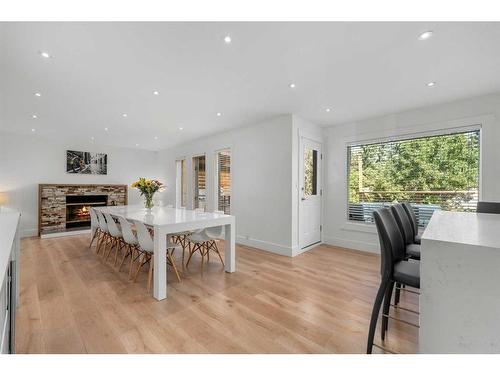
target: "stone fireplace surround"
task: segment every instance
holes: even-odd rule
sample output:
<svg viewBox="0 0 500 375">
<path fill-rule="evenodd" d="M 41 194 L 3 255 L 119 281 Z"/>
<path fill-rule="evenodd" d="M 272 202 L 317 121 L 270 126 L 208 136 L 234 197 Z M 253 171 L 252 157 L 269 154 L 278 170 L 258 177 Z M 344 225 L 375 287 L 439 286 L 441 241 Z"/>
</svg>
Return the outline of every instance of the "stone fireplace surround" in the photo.
<svg viewBox="0 0 500 375">
<path fill-rule="evenodd" d="M 39 209 L 38 232 L 39 236 L 44 237 L 50 237 L 60 235 L 74 234 L 81 233 L 82 228 L 72 228 L 68 229 L 66 221 L 67 196 L 86 196 L 90 195 L 101 196 L 103 195 L 107 196 L 106 205 L 126 205 L 128 200 L 127 185 L 105 184 L 39 184 Z"/>
</svg>

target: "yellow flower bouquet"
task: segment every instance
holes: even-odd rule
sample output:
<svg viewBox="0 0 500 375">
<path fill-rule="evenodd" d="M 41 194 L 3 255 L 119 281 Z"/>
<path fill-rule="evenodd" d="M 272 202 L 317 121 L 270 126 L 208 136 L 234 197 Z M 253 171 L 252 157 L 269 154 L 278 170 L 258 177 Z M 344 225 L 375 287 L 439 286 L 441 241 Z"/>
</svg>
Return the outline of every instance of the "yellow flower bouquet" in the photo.
<svg viewBox="0 0 500 375">
<path fill-rule="evenodd" d="M 141 192 L 141 196 L 144 196 L 145 200 L 145 208 L 150 209 L 153 207 L 153 196 L 156 192 L 164 189 L 164 185 L 160 181 L 156 180 L 148 179 L 141 177 L 130 186 L 133 188 L 137 188 Z"/>
</svg>

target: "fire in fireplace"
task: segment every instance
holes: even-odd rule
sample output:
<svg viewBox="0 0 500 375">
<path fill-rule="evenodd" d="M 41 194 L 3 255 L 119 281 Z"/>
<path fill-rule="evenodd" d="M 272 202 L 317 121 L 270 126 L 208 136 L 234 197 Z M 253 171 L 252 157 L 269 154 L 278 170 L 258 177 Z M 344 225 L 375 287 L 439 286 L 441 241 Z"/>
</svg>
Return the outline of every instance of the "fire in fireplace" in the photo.
<svg viewBox="0 0 500 375">
<path fill-rule="evenodd" d="M 90 227 L 90 207 L 101 206 L 107 206 L 107 195 L 66 195 L 66 229 L 86 229 Z"/>
</svg>

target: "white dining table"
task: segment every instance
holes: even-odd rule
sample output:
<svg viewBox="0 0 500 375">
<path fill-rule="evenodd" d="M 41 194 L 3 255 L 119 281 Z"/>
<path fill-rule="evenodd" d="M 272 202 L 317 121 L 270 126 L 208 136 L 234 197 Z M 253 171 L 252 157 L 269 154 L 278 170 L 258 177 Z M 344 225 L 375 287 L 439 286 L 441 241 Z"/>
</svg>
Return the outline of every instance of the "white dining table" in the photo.
<svg viewBox="0 0 500 375">
<path fill-rule="evenodd" d="M 108 213 L 115 217 L 121 216 L 130 221 L 139 221 L 153 228 L 154 230 L 154 262 L 155 266 L 153 278 L 154 282 L 153 296 L 158 300 L 162 300 L 167 298 L 167 262 L 166 258 L 167 236 L 173 235 L 177 233 L 212 227 L 224 226 L 225 239 L 225 271 L 230 273 L 235 272 L 235 216 L 210 212 L 203 212 L 185 209 L 165 207 L 160 206 L 154 207 L 150 210 L 146 209 L 141 205 L 126 205 L 124 206 L 115 206 L 93 207 L 104 213 Z"/>
</svg>

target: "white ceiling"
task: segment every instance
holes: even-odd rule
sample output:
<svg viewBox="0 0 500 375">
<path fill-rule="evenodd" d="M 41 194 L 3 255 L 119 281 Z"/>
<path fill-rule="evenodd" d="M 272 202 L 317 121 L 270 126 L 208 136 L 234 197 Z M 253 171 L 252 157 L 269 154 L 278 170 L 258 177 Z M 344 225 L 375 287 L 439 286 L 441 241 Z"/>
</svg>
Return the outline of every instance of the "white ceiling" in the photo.
<svg viewBox="0 0 500 375">
<path fill-rule="evenodd" d="M 99 144 L 142 148 L 155 150 L 285 113 L 295 113 L 322 126 L 326 126 L 402 110 L 500 90 L 500 23 L 295 23 L 0 23 L 0 129 L 23 134 L 35 134 L 65 141 L 79 137 Z M 426 41 L 418 41 L 418 35 L 425 30 L 434 30 L 434 36 Z M 48 51 L 52 56 L 49 60 L 42 57 L 39 51 Z M 232 43 L 228 45 L 223 42 L 224 35 L 231 35 Z M 438 82 L 432 89 L 425 85 L 430 81 Z M 157 89 L 161 95 L 152 95 Z M 33 96 L 40 91 L 41 97 Z"/>
</svg>

